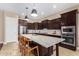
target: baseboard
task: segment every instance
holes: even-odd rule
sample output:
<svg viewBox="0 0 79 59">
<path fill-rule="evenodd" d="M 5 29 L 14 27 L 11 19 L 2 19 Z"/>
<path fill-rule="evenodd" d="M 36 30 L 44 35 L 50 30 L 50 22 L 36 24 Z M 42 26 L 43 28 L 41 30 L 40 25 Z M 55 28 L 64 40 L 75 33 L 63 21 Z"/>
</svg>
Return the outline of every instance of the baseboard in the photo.
<svg viewBox="0 0 79 59">
<path fill-rule="evenodd" d="M 14 43 L 18 44 L 18 42 L 14 41 L 13 42 L 9 41 L 7 42 L 2 43 L 4 44 L 11 43 L 15 42 Z"/>
<path fill-rule="evenodd" d="M 7 44 L 7 42 L 0 42 L 0 43 L 4 44 Z"/>
</svg>

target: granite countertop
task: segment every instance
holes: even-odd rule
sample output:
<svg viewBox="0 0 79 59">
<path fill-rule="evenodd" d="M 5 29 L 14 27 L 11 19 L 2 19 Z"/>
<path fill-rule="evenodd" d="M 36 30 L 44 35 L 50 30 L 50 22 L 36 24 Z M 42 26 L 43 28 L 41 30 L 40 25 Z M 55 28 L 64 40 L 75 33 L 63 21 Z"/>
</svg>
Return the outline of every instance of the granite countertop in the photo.
<svg viewBox="0 0 79 59">
<path fill-rule="evenodd" d="M 39 35 L 33 34 L 34 35 L 30 34 L 23 34 L 21 35 L 29 38 L 29 39 L 41 45 L 42 46 L 47 48 L 52 46 L 65 40 L 66 39 L 54 37 Z"/>
<path fill-rule="evenodd" d="M 47 33 L 50 35 L 52 35 L 61 36 L 61 34 L 51 34 Z"/>
<path fill-rule="evenodd" d="M 35 33 L 38 34 L 43 34 L 52 35 L 61 36 L 61 34 L 56 34 L 44 33 Z"/>
</svg>

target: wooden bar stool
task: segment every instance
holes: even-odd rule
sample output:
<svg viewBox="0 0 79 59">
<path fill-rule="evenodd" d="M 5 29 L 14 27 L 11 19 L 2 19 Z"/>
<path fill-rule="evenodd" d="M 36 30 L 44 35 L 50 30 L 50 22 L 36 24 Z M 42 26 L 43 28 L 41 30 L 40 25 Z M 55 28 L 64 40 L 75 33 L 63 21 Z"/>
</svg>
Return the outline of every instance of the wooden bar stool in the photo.
<svg viewBox="0 0 79 59">
<path fill-rule="evenodd" d="M 31 39 L 29 39 L 25 37 L 24 37 L 23 41 L 24 49 L 24 55 L 28 54 L 27 55 L 29 56 L 31 52 L 35 50 L 36 48 L 37 54 L 39 57 L 39 51 L 38 46 L 34 46 L 32 47 L 29 45 L 31 41 L 29 40 Z"/>
<path fill-rule="evenodd" d="M 20 35 L 18 37 L 18 42 L 19 42 L 18 46 L 20 50 L 22 56 L 23 54 L 24 56 L 24 49 L 22 45 L 22 40 L 24 37 Z"/>
<path fill-rule="evenodd" d="M 37 54 L 39 57 L 39 51 L 38 46 L 30 47 L 30 45 L 29 45 L 31 41 L 27 38 L 23 36 L 20 36 L 20 48 L 22 55 L 26 55 L 27 54 L 29 56 L 31 52 L 35 50 L 36 48 Z"/>
</svg>

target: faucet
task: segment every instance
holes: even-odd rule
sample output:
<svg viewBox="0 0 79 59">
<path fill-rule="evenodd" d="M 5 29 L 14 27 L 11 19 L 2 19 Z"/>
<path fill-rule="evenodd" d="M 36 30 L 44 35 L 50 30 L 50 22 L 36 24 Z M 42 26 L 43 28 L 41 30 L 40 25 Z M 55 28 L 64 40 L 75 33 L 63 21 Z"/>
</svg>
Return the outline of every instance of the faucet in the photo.
<svg viewBox="0 0 79 59">
<path fill-rule="evenodd" d="M 40 34 L 40 31 L 39 32 Z"/>
</svg>

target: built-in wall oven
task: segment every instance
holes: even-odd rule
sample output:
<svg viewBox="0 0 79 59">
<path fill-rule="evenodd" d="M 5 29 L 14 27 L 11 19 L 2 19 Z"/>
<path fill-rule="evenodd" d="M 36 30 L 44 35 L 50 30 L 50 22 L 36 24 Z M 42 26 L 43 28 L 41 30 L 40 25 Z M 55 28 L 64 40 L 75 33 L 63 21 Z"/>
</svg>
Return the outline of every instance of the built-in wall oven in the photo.
<svg viewBox="0 0 79 59">
<path fill-rule="evenodd" d="M 61 42 L 68 45 L 75 46 L 75 26 L 62 26 L 61 28 L 62 38 L 66 39 L 64 40 L 66 41 Z"/>
</svg>

